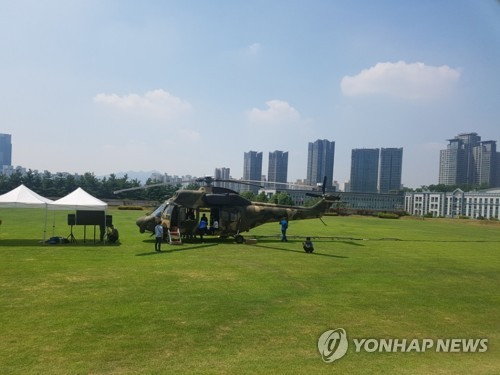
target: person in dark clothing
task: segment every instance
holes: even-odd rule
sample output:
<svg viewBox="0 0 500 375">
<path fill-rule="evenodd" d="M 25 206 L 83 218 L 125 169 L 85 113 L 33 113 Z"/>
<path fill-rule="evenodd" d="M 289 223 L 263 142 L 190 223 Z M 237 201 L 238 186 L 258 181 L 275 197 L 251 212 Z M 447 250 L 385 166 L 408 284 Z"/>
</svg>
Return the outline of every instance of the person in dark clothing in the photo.
<svg viewBox="0 0 500 375">
<path fill-rule="evenodd" d="M 116 243 L 117 242 L 119 238 L 119 234 L 117 229 L 112 225 L 111 224 L 108 228 L 107 235 L 108 242 L 112 243 Z"/>
<path fill-rule="evenodd" d="M 306 237 L 306 241 L 304 242 L 303 243 L 303 248 L 306 253 L 312 253 L 314 251 L 314 247 L 310 237 Z"/>
<path fill-rule="evenodd" d="M 284 242 L 288 241 L 287 240 L 286 233 L 288 226 L 288 222 L 286 218 L 287 217 L 282 217 L 284 218 L 280 221 L 282 236 L 281 241 Z"/>
</svg>

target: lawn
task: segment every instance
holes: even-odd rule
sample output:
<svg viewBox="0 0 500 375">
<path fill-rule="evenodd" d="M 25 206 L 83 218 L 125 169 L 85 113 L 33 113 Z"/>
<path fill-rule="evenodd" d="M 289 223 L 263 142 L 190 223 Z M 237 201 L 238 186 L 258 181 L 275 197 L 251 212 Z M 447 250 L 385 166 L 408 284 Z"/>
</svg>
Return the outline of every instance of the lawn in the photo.
<svg viewBox="0 0 500 375">
<path fill-rule="evenodd" d="M 140 212 L 110 211 L 121 238 L 120 245 L 93 244 L 93 228 L 87 228 L 87 242 L 83 244 L 83 228 L 75 227 L 76 244 L 41 245 L 45 216 L 43 210 L 0 209 L 0 245 L 0 374 L 237 374 L 272 373 L 288 374 L 377 373 L 419 374 L 498 374 L 500 370 L 500 224 L 483 221 L 409 218 L 394 220 L 360 217 L 325 217 L 326 227 L 318 220 L 290 222 L 288 243 L 279 242 L 279 223 L 264 225 L 245 235 L 258 235 L 257 245 L 240 245 L 208 239 L 205 243 L 186 243 L 180 246 L 164 245 L 162 253 L 155 253 L 152 237 L 139 233 L 134 223 Z M 488 350 L 483 353 L 444 353 L 433 350 L 405 353 L 356 352 L 352 338 L 397 339 L 488 339 Z M 346 356 L 330 364 L 324 363 L 317 349 L 318 338 L 324 331 L 341 327 L 347 331 L 350 346 Z M 48 213 L 47 236 L 67 236 L 66 212 Z M 305 236 L 314 236 L 315 254 L 305 254 L 300 243 Z"/>
</svg>

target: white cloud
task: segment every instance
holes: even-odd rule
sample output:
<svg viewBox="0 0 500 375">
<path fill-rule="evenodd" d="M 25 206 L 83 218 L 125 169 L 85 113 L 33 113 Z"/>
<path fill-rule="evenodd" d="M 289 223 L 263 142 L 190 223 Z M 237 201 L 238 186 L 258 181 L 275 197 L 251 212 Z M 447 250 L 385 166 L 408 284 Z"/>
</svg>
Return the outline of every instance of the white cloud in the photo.
<svg viewBox="0 0 500 375">
<path fill-rule="evenodd" d="M 254 43 L 250 45 L 246 48 L 247 55 L 248 54 L 252 56 L 253 56 L 259 53 L 261 47 L 260 43 Z"/>
<path fill-rule="evenodd" d="M 344 76 L 341 82 L 341 89 L 343 94 L 347 96 L 368 95 L 375 95 L 380 94 L 393 96 L 408 99 L 413 99 L 434 98 L 448 94 L 455 83 L 459 80 L 461 73 L 458 69 L 453 69 L 446 65 L 437 67 L 433 66 L 429 66 L 419 62 L 409 64 L 403 61 L 395 63 L 378 63 L 374 66 L 368 69 L 363 70 L 358 74 L 354 76 Z"/>
<path fill-rule="evenodd" d="M 266 102 L 268 109 L 263 110 L 256 108 L 251 109 L 247 113 L 248 118 L 252 123 L 263 124 L 271 124 L 269 125 L 296 122 L 300 120 L 300 116 L 299 112 L 285 101 L 277 100 L 271 100 Z"/>
<path fill-rule="evenodd" d="M 97 95 L 93 98 L 94 102 L 134 114 L 157 118 L 166 120 L 170 120 L 190 111 L 192 106 L 188 103 L 174 96 L 162 89 L 156 89 L 145 93 L 144 95 L 130 94 L 122 96 L 115 94 L 106 94 L 102 93 Z"/>
</svg>

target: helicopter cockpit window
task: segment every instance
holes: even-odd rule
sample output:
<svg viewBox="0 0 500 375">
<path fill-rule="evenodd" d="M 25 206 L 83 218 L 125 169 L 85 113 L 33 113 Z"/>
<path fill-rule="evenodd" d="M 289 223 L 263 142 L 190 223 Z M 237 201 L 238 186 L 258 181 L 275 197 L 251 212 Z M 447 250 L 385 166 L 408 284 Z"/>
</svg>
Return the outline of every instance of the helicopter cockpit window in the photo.
<svg viewBox="0 0 500 375">
<path fill-rule="evenodd" d="M 152 214 L 154 216 L 160 218 L 163 211 L 164 211 L 166 204 L 163 204 L 161 205 L 156 209 L 155 210 Z"/>
<path fill-rule="evenodd" d="M 168 205 L 165 212 L 168 217 L 172 217 L 171 216 L 174 210 L 175 206 L 176 205 L 170 204 L 172 205 Z"/>
</svg>

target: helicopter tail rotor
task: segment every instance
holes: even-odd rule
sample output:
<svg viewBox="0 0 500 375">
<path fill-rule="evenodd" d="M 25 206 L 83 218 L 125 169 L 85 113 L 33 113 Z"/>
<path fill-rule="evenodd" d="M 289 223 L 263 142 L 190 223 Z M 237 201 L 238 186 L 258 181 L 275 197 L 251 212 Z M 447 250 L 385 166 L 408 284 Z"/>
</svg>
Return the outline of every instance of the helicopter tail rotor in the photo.
<svg viewBox="0 0 500 375">
<path fill-rule="evenodd" d="M 307 196 L 316 197 L 322 198 L 325 197 L 326 188 L 327 176 L 324 176 L 322 187 L 322 194 L 312 193 L 306 193 Z"/>
<path fill-rule="evenodd" d="M 340 196 L 338 195 L 336 195 L 326 194 L 326 190 L 327 176 L 324 176 L 322 187 L 322 194 L 314 193 L 306 193 L 306 195 L 311 197 L 322 198 L 328 201 L 336 201 L 340 200 Z"/>
</svg>

